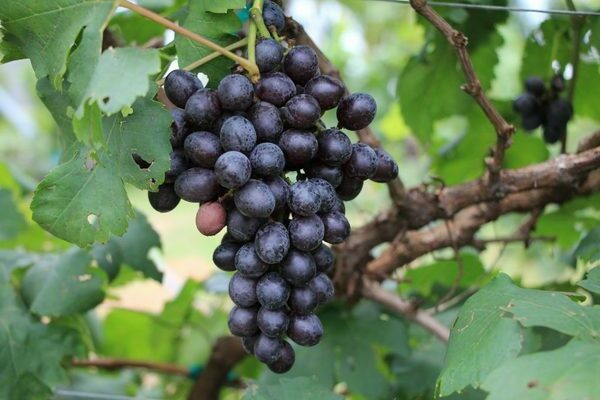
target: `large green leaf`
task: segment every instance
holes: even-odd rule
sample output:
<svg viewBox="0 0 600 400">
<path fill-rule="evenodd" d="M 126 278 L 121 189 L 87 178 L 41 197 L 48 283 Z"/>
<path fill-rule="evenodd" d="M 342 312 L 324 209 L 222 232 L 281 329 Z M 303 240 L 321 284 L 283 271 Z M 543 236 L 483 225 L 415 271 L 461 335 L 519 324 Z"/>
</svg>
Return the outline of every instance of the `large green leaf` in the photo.
<svg viewBox="0 0 600 400">
<path fill-rule="evenodd" d="M 98 305 L 105 297 L 102 289 L 104 278 L 98 269 L 91 269 L 92 257 L 84 251 L 79 249 L 73 249 L 60 256 L 48 256 L 43 258 L 28 270 L 22 281 L 22 293 L 32 312 L 39 315 L 54 316 L 64 316 L 84 312 Z"/>
<path fill-rule="evenodd" d="M 250 386 L 247 390 L 243 398 L 245 400 L 311 400 L 315 399 L 324 400 L 342 400 L 344 397 L 333 393 L 332 390 L 321 384 L 315 378 L 299 377 L 294 378 L 279 378 L 278 382 L 272 384 L 256 386 Z"/>
<path fill-rule="evenodd" d="M 2 211 L 3 215 L 0 219 L 0 241 L 12 239 L 20 233 L 26 226 L 26 222 L 23 216 L 18 209 L 13 197 L 12 191 L 0 187 L 0 208 Z"/>
<path fill-rule="evenodd" d="M 600 347 L 597 343 L 593 344 L 573 340 L 565 346 L 556 350 L 526 355 L 507 362 L 490 374 L 483 384 L 483 389 L 491 393 L 486 400 L 512 400 L 516 399 L 539 400 L 565 400 L 569 399 L 588 400 L 597 399 L 600 392 L 600 381 L 597 376 L 600 369 Z"/>
<path fill-rule="evenodd" d="M 116 3 L 114 0 L 57 0 L 53 1 L 37 0 L 23 0 L 21 1 L 6 1 L 0 9 L 0 19 L 6 32 L 3 40 L 8 41 L 30 59 L 38 78 L 49 76 L 55 87 L 65 72 L 68 55 L 82 29 L 85 35 L 93 35 L 100 42 L 103 27 L 107 21 Z"/>
<path fill-rule="evenodd" d="M 600 267 L 596 267 L 588 272 L 585 280 L 579 282 L 579 286 L 580 286 L 587 290 L 596 294 L 600 295 Z"/>
<path fill-rule="evenodd" d="M 575 256 L 585 261 L 592 262 L 598 261 L 600 258 L 600 227 L 598 227 L 589 232 L 580 242 L 577 247 L 574 253 Z"/>
<path fill-rule="evenodd" d="M 556 62 L 563 68 L 569 63 L 571 55 L 571 41 L 569 35 L 570 23 L 570 19 L 553 19 L 547 20 L 537 29 L 532 32 L 527 40 L 524 52 L 521 73 L 522 82 L 530 76 L 538 76 L 545 79 L 551 78 L 554 73 L 551 63 Z"/>
<path fill-rule="evenodd" d="M 190 3 L 189 11 L 183 21 L 182 25 L 186 28 L 203 36 L 222 46 L 226 46 L 238 40 L 236 33 L 241 26 L 240 22 L 234 12 L 230 10 L 226 13 L 214 13 L 209 11 L 215 9 L 215 2 L 208 0 L 197 0 Z M 176 35 L 175 43 L 177 48 L 178 61 L 181 68 L 213 52 L 214 51 L 180 35 Z M 234 62 L 224 57 L 219 57 L 203 65 L 197 71 L 205 73 L 209 78 L 208 86 L 212 87 L 216 87 L 221 79 L 228 74 Z"/>
<path fill-rule="evenodd" d="M 213 13 L 225 13 L 232 9 L 238 9 L 243 8 L 247 5 L 245 0 L 222 0 L 218 2 L 207 2 L 206 10 Z"/>
<path fill-rule="evenodd" d="M 127 227 L 127 219 L 135 215 L 125 192 L 124 183 L 130 183 L 142 189 L 154 189 L 164 180 L 164 173 L 170 166 L 169 155 L 170 150 L 169 135 L 170 115 L 161 105 L 147 98 L 142 98 L 133 105 L 133 114 L 125 118 L 119 114 L 104 118 L 103 130 L 107 147 L 96 152 L 81 147 L 75 157 L 51 171 L 37 187 L 31 206 L 34 220 L 51 233 L 63 239 L 82 246 L 98 241 L 105 242 L 112 235 L 123 235 Z M 134 152 L 150 163 L 150 167 L 143 169 L 136 164 L 132 156 Z"/>
</svg>

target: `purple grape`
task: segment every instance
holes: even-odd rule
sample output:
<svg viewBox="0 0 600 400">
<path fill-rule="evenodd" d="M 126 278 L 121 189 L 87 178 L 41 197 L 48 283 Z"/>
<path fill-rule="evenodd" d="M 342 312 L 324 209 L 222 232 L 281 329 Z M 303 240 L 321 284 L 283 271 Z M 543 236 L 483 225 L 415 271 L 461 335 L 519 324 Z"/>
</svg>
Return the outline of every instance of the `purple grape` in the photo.
<svg viewBox="0 0 600 400">
<path fill-rule="evenodd" d="M 164 88 L 166 95 L 173 104 L 180 108 L 185 108 L 187 100 L 195 93 L 204 87 L 196 75 L 190 72 L 183 70 L 174 70 L 169 73 L 165 79 Z"/>
<path fill-rule="evenodd" d="M 257 308 L 243 308 L 235 305 L 230 312 L 228 320 L 228 326 L 231 333 L 236 336 L 245 337 L 254 335 L 258 332 L 257 317 Z"/>
<path fill-rule="evenodd" d="M 258 230 L 266 221 L 265 219 L 253 218 L 245 216 L 236 209 L 233 209 L 228 212 L 227 221 L 227 233 L 233 237 L 236 240 L 243 242 L 247 242 L 252 240 Z"/>
<path fill-rule="evenodd" d="M 255 104 L 248 112 L 248 117 L 254 126 L 257 136 L 258 143 L 267 142 L 277 143 L 279 140 L 283 131 L 283 124 L 280 113 L 278 108 L 267 102 L 262 101 Z"/>
<path fill-rule="evenodd" d="M 337 109 L 337 117 L 340 127 L 356 131 L 367 127 L 374 119 L 377 109 L 376 102 L 370 95 L 363 93 L 355 93 L 351 95 L 343 97 L 340 102 Z"/>
<path fill-rule="evenodd" d="M 362 180 L 370 178 L 376 173 L 379 159 L 376 152 L 369 146 L 363 143 L 357 143 L 352 145 L 352 154 L 349 160 L 344 165 L 344 171 L 346 176 L 364 179 Z"/>
<path fill-rule="evenodd" d="M 336 204 L 337 194 L 334 187 L 327 181 L 323 179 L 319 178 L 309 180 L 313 185 L 318 190 L 320 199 L 320 204 L 319 213 L 327 213 L 331 211 Z"/>
<path fill-rule="evenodd" d="M 291 317 L 290 323 L 288 329 L 288 336 L 296 343 L 302 346 L 314 346 L 319 342 L 323 334 L 323 327 L 318 317 L 312 313 L 308 315 L 295 315 Z"/>
<path fill-rule="evenodd" d="M 228 290 L 230 297 L 235 304 L 241 307 L 251 307 L 257 304 L 258 300 L 256 294 L 257 279 L 247 277 L 237 272 L 230 279 Z"/>
<path fill-rule="evenodd" d="M 312 162 L 309 166 L 305 167 L 306 175 L 310 178 L 319 178 L 325 180 L 331 184 L 335 189 L 341 184 L 344 177 L 341 167 L 335 166 L 331 166 L 327 165 L 317 162 Z"/>
<path fill-rule="evenodd" d="M 286 75 L 280 72 L 274 72 L 272 73 L 263 74 L 261 80 L 256 84 L 255 93 L 262 100 L 268 102 L 278 107 L 282 106 L 291 98 L 296 94 L 296 87 L 293 81 Z"/>
<path fill-rule="evenodd" d="M 262 362 L 266 364 L 273 363 L 280 359 L 283 348 L 284 341 L 279 338 L 271 338 L 263 334 L 260 334 L 255 342 L 254 347 L 254 355 Z"/>
<path fill-rule="evenodd" d="M 277 4 L 269 0 L 265 0 L 262 13 L 264 21 L 267 26 L 275 26 L 277 33 L 281 34 L 285 28 L 285 15 L 281 7 Z"/>
<path fill-rule="evenodd" d="M 281 112 L 289 127 L 300 129 L 306 129 L 314 126 L 321 116 L 321 110 L 319 104 L 312 96 L 305 94 L 299 94 L 290 99 L 281 110 Z"/>
<path fill-rule="evenodd" d="M 189 133 L 189 129 L 185 120 L 185 113 L 183 109 L 179 108 L 175 108 L 171 110 L 171 114 L 173 118 L 173 121 L 170 127 L 171 131 L 170 142 L 173 149 L 175 149 L 183 147 L 184 140 Z"/>
<path fill-rule="evenodd" d="M 214 264 L 220 269 L 228 272 L 235 271 L 235 256 L 241 246 L 241 244 L 233 242 L 222 242 L 215 250 L 212 257 Z"/>
<path fill-rule="evenodd" d="M 321 110 L 328 110 L 337 107 L 341 99 L 345 92 L 345 88 L 342 82 L 335 78 L 325 75 L 321 75 L 311 79 L 305 86 L 305 93 L 310 95 L 316 99 L 320 106 Z"/>
<path fill-rule="evenodd" d="M 288 282 L 277 272 L 269 272 L 261 277 L 257 286 L 257 296 L 260 303 L 264 308 L 272 310 L 278 309 L 284 307 L 288 300 L 291 288 Z"/>
<path fill-rule="evenodd" d="M 285 226 L 278 222 L 269 222 L 258 230 L 255 239 L 256 252 L 260 259 L 269 264 L 276 264 L 282 261 L 288 253 L 290 245 L 289 235 Z"/>
<path fill-rule="evenodd" d="M 321 219 L 323 223 L 324 227 L 324 238 L 323 240 L 331 244 L 338 244 L 343 242 L 350 234 L 350 225 L 343 213 L 335 211 L 327 214 L 321 215 Z"/>
<path fill-rule="evenodd" d="M 148 192 L 148 198 L 151 205 L 153 209 L 159 212 L 164 213 L 171 211 L 176 208 L 180 201 L 179 197 L 175 192 L 173 184 L 164 183 L 158 187 L 158 192 Z"/>
<path fill-rule="evenodd" d="M 186 121 L 190 123 L 193 126 L 201 130 L 210 128 L 213 123 L 218 119 L 221 113 L 221 107 L 216 92 L 211 89 L 201 89 L 193 94 L 189 99 L 185 105 L 185 113 Z"/>
<path fill-rule="evenodd" d="M 312 255 L 316 265 L 317 271 L 327 273 L 332 270 L 335 260 L 335 256 L 333 252 L 329 247 L 324 244 L 322 244 L 314 250 L 313 249 Z"/>
<path fill-rule="evenodd" d="M 319 306 L 330 301 L 334 296 L 334 287 L 332 282 L 328 276 L 323 273 L 318 273 L 309 283 L 308 285 L 316 295 Z"/>
<path fill-rule="evenodd" d="M 292 166 L 303 166 L 314 158 L 318 150 L 318 143 L 316 137 L 311 133 L 307 131 L 303 131 L 294 129 L 284 131 L 279 141 L 279 145 L 282 150 L 283 151 L 287 161 Z"/>
<path fill-rule="evenodd" d="M 315 310 L 318 305 L 318 299 L 317 295 L 311 288 L 307 286 L 297 287 L 292 288 L 289 299 L 288 303 L 290 308 L 294 314 L 299 315 L 306 315 L 311 313 Z"/>
<path fill-rule="evenodd" d="M 257 320 L 259 328 L 263 334 L 269 337 L 278 337 L 286 333 L 289 323 L 289 317 L 287 313 L 284 309 L 279 309 L 271 310 L 261 307 L 258 313 Z"/>
<path fill-rule="evenodd" d="M 300 250 L 307 251 L 313 251 L 320 245 L 324 237 L 324 231 L 325 233 L 323 222 L 319 216 L 314 215 L 309 217 L 303 217 L 297 216 L 293 218 L 288 227 L 291 242 L 294 247 Z"/>
<path fill-rule="evenodd" d="M 288 282 L 295 286 L 301 286 L 306 284 L 316 275 L 316 266 L 313 258 L 310 253 L 301 251 L 294 249 L 290 249 L 287 256 L 283 261 L 281 265 L 281 274 Z"/>
<path fill-rule="evenodd" d="M 240 74 L 231 74 L 224 77 L 220 82 L 217 89 L 217 94 L 222 107 L 224 110 L 237 111 L 244 111 L 252 105 L 254 94 L 254 87 L 248 78 Z"/>
<path fill-rule="evenodd" d="M 341 166 L 349 160 L 352 154 L 352 144 L 348 136 L 338 129 L 332 128 L 323 132 L 317 137 L 318 143 L 318 149 L 317 158 L 328 165 L 337 166 Z"/>
<path fill-rule="evenodd" d="M 525 88 L 528 93 L 532 94 L 538 98 L 543 96 L 546 92 L 546 88 L 545 83 L 541 78 L 533 76 L 528 78 L 525 82 Z"/>
<path fill-rule="evenodd" d="M 257 137 L 254 127 L 249 120 L 241 116 L 232 116 L 225 121 L 222 126 L 220 132 L 220 138 L 222 146 L 225 151 L 238 151 L 244 153 L 248 153 L 252 150 L 256 143 Z"/>
<path fill-rule="evenodd" d="M 188 168 L 188 164 L 185 155 L 184 151 L 179 149 L 173 150 L 170 154 L 170 166 L 169 170 L 165 174 L 165 183 L 173 183 L 177 178 L 181 174 Z"/>
<path fill-rule="evenodd" d="M 381 149 L 375 149 L 378 158 L 378 162 L 377 169 L 375 173 L 371 178 L 374 182 L 390 182 L 398 176 L 398 166 L 396 163 L 388 153 Z"/>
<path fill-rule="evenodd" d="M 214 169 L 216 177 L 220 185 L 226 188 L 233 189 L 241 187 L 247 183 L 250 178 L 252 170 L 250 161 L 243 153 L 236 151 L 229 151 L 219 156 L 215 163 Z"/>
<path fill-rule="evenodd" d="M 200 168 L 190 168 L 182 173 L 175 182 L 174 187 L 175 191 L 179 197 L 185 201 L 199 203 L 214 201 L 221 195 L 223 191 L 222 187 L 218 183 L 215 175 L 212 170 Z"/>
<path fill-rule="evenodd" d="M 345 201 L 349 201 L 355 198 L 359 195 L 362 190 L 364 182 L 363 179 L 344 176 L 342 181 L 340 185 L 336 189 L 336 193 L 338 194 L 339 198 Z"/>
<path fill-rule="evenodd" d="M 294 47 L 288 51 L 283 60 L 283 67 L 284 71 L 295 83 L 303 86 L 312 78 L 316 76 L 319 71 L 318 62 L 318 58 L 315 50 L 308 46 L 302 45 Z"/>
<path fill-rule="evenodd" d="M 285 165 L 285 158 L 283 152 L 276 144 L 270 143 L 259 143 L 252 151 L 250 155 L 250 160 L 252 168 L 252 172 L 263 177 L 274 177 L 279 175 L 283 172 Z"/>
<path fill-rule="evenodd" d="M 197 166 L 205 168 L 213 168 L 217 160 L 223 152 L 219 138 L 210 132 L 201 131 L 189 134 L 184 142 L 184 149 L 186 157 L 190 160 Z"/>
<path fill-rule="evenodd" d="M 288 205 L 292 212 L 301 216 L 310 216 L 316 214 L 319 210 L 321 206 L 320 190 L 313 182 L 308 180 L 306 181 L 299 181 L 293 184 L 290 188 L 290 192 L 288 200 Z"/>
<path fill-rule="evenodd" d="M 261 218 L 269 217 L 273 212 L 275 208 L 275 198 L 269 187 L 264 182 L 254 179 L 250 179 L 244 186 L 236 190 L 234 197 L 235 205 L 240 212 L 248 217 Z"/>
<path fill-rule="evenodd" d="M 265 274 L 269 268 L 269 265 L 263 262 L 258 256 L 255 250 L 255 246 L 253 242 L 242 245 L 236 254 L 235 259 L 235 267 L 238 272 L 247 277 L 252 278 L 258 278 Z"/>
<path fill-rule="evenodd" d="M 267 365 L 270 370 L 275 373 L 284 373 L 289 371 L 292 367 L 295 361 L 295 353 L 291 345 L 287 342 L 283 340 L 283 347 L 281 350 L 280 356 L 274 361 L 268 364 Z"/>
<path fill-rule="evenodd" d="M 283 47 L 275 40 L 270 38 L 268 39 L 262 39 L 258 41 L 255 49 L 256 59 L 256 63 L 261 73 L 266 73 L 271 72 L 278 68 L 282 61 L 284 53 Z"/>
<path fill-rule="evenodd" d="M 277 176 L 272 178 L 265 181 L 275 198 L 275 211 L 281 211 L 287 208 L 287 202 L 289 194 L 289 185 L 282 177 Z"/>
</svg>

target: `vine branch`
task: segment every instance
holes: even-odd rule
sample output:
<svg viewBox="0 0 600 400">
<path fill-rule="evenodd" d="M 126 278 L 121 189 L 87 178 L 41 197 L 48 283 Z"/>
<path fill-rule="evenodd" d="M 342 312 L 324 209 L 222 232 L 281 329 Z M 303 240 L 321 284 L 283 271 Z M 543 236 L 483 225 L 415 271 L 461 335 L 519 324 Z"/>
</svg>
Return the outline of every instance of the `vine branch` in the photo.
<svg viewBox="0 0 600 400">
<path fill-rule="evenodd" d="M 183 376 L 189 376 L 189 369 L 173 364 L 162 363 L 147 361 L 123 359 L 115 358 L 116 359 L 105 358 L 101 359 L 77 360 L 79 359 L 72 360 L 72 366 L 77 367 L 92 367 L 109 370 L 117 370 L 127 368 L 141 368 L 167 374 Z"/>
</svg>

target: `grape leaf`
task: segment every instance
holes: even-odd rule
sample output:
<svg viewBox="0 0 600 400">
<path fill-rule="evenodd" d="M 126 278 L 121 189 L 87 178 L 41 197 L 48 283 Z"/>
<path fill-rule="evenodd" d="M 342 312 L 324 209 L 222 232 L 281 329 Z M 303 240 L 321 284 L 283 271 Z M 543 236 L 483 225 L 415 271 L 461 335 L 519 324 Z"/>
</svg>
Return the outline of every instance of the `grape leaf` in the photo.
<svg viewBox="0 0 600 400">
<path fill-rule="evenodd" d="M 158 50 L 154 49 L 126 48 L 109 48 L 101 54 L 98 64 L 95 68 L 88 87 L 83 98 L 84 103 L 96 103 L 105 114 L 113 114 L 134 103 L 137 97 L 146 95 L 150 88 L 149 77 L 160 71 L 160 62 Z M 83 104 L 80 104 L 77 115 L 81 116 L 83 112 Z"/>
<path fill-rule="evenodd" d="M 104 295 L 102 288 L 105 279 L 98 269 L 91 269 L 92 257 L 84 251 L 79 249 L 72 249 L 61 256 L 46 256 L 29 269 L 22 280 L 22 293 L 32 312 L 39 315 L 54 316 L 65 316 L 87 311 L 102 302 Z"/>
<path fill-rule="evenodd" d="M 51 233 L 67 241 L 83 246 L 99 241 L 104 242 L 112 235 L 123 235 L 127 227 L 127 219 L 134 214 L 123 185 L 128 182 L 142 189 L 154 189 L 164 180 L 164 173 L 170 166 L 169 155 L 170 150 L 169 135 L 170 115 L 161 105 L 146 98 L 141 98 L 133 105 L 134 113 L 126 118 L 118 114 L 103 119 L 104 138 L 107 144 L 106 148 L 95 152 L 80 146 L 75 157 L 51 171 L 37 187 L 31 206 L 34 220 Z M 135 162 L 132 156 L 134 152 L 150 163 L 150 168 L 141 169 Z"/>
<path fill-rule="evenodd" d="M 117 13 L 112 17 L 110 22 L 111 32 L 126 42 L 133 45 L 142 45 L 150 40 L 154 38 L 162 38 L 166 29 L 161 25 L 152 23 L 148 23 L 147 19 L 137 14 L 131 13 Z"/>
<path fill-rule="evenodd" d="M 24 230 L 26 226 L 26 222 L 23 216 L 18 209 L 13 197 L 13 195 L 10 190 L 0 187 L 0 208 L 2 211 L 3 215 L 0 219 L 0 241 L 12 239 L 17 236 L 20 232 Z"/>
<path fill-rule="evenodd" d="M 554 73 L 551 63 L 556 62 L 563 68 L 569 63 L 571 55 L 571 41 L 569 36 L 570 22 L 568 19 L 548 19 L 542 23 L 540 27 L 532 32 L 527 40 L 523 54 L 523 59 L 521 71 L 522 82 L 530 76 L 538 76 L 545 79 L 550 79 Z"/>
<path fill-rule="evenodd" d="M 589 291 L 600 295 L 600 267 L 596 267 L 588 272 L 586 277 L 587 278 L 577 284 L 581 287 Z"/>
<path fill-rule="evenodd" d="M 576 249 L 573 256 L 580 258 L 585 261 L 590 262 L 594 262 L 600 260 L 600 226 L 591 231 L 581 240 Z"/>
<path fill-rule="evenodd" d="M 53 86 L 58 87 L 61 78 L 65 72 L 68 55 L 79 34 L 83 30 L 101 39 L 101 32 L 116 4 L 115 0 L 59 0 L 53 1 L 24 0 L 7 2 L 0 9 L 0 17 L 3 27 L 6 31 L 3 39 L 19 49 L 26 56 L 30 58 L 38 79 L 49 76 Z"/>
<path fill-rule="evenodd" d="M 333 393 L 331 389 L 329 389 L 323 385 L 317 380 L 313 378 L 300 377 L 294 378 L 279 378 L 278 382 L 268 385 L 252 386 L 248 388 L 243 397 L 244 400 L 310 400 L 314 399 L 331 400 L 342 400 L 344 397 Z"/>
<path fill-rule="evenodd" d="M 483 389 L 490 392 L 486 400 L 508 400 L 521 399 L 536 400 L 595 399 L 600 392 L 600 381 L 597 374 L 600 369 L 600 348 L 599 344 L 587 343 L 574 340 L 557 350 L 526 355 L 507 362 L 490 374 L 483 384 Z"/>
<path fill-rule="evenodd" d="M 245 8 L 246 4 L 245 0 L 222 0 L 218 2 L 209 2 L 206 6 L 206 11 L 214 13 L 225 13 L 232 9 L 238 9 Z"/>
<path fill-rule="evenodd" d="M 191 1 L 188 13 L 185 17 L 182 24 L 184 27 L 205 37 L 222 46 L 226 46 L 238 40 L 236 33 L 241 27 L 240 21 L 232 10 L 222 14 L 213 13 L 208 11 L 209 8 L 214 7 L 215 2 L 208 0 Z M 176 35 L 175 41 L 177 49 L 179 66 L 183 67 L 213 52 L 214 51 L 180 35 Z M 228 74 L 234 62 L 222 56 L 205 64 L 195 71 L 205 73 L 209 78 L 208 87 L 216 87 L 221 79 Z"/>
</svg>

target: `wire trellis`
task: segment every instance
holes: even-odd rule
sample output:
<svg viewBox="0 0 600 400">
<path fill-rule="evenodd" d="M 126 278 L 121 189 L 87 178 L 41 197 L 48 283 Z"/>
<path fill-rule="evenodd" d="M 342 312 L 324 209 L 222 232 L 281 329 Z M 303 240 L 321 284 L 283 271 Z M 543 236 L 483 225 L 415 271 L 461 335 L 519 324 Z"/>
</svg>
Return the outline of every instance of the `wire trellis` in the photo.
<svg viewBox="0 0 600 400">
<path fill-rule="evenodd" d="M 436 1 L 429 1 L 426 3 L 433 7 L 455 8 L 466 9 L 473 9 L 491 11 L 504 11 L 530 13 L 537 13 L 557 15 L 578 16 L 593 16 L 595 17 L 600 16 L 600 12 L 594 11 L 579 11 L 555 9 L 540 9 L 511 6 L 505 6 L 465 3 L 444 2 Z M 367 1 L 373 1 L 393 3 L 408 5 L 410 4 L 410 0 L 364 0 Z"/>
</svg>

